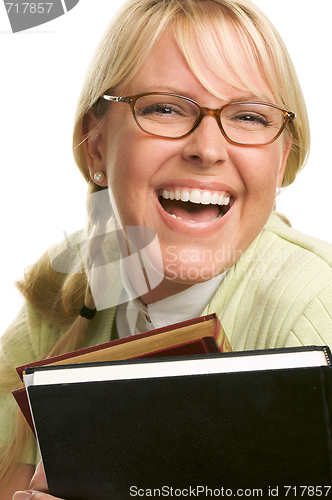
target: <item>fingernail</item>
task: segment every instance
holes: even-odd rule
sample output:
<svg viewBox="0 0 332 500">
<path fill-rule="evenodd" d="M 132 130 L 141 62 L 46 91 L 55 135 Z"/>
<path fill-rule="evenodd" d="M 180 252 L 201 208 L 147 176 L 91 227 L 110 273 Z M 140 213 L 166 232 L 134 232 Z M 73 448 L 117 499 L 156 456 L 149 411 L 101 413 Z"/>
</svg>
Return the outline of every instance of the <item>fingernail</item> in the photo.
<svg viewBox="0 0 332 500">
<path fill-rule="evenodd" d="M 30 500 L 32 495 L 32 493 L 31 492 L 23 491 L 19 491 L 15 493 L 12 500 Z"/>
</svg>

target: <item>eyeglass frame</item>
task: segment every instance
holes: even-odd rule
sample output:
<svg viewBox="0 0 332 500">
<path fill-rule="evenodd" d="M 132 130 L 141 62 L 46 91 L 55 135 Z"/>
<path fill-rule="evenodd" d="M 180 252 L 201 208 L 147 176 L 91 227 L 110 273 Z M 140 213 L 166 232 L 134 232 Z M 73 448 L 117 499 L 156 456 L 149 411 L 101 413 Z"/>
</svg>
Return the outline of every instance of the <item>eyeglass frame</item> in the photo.
<svg viewBox="0 0 332 500">
<path fill-rule="evenodd" d="M 148 92 L 124 97 L 120 96 L 112 96 L 105 93 L 100 97 L 111 102 L 122 102 L 128 104 L 131 108 L 134 119 L 139 128 L 147 134 L 157 137 L 174 140 L 181 139 L 191 134 L 199 125 L 204 117 L 205 116 L 213 116 L 215 117 L 222 134 L 229 143 L 236 145 L 251 147 L 267 145 L 272 143 L 278 139 L 284 130 L 287 124 L 292 122 L 296 118 L 296 114 L 290 111 L 284 109 L 275 104 L 257 101 L 242 101 L 232 102 L 224 105 L 219 108 L 210 108 L 202 106 L 194 100 L 185 96 L 164 92 L 153 92 Z M 200 112 L 200 113 L 193 126 L 188 132 L 178 137 L 170 137 L 157 134 L 145 130 L 140 124 L 136 116 L 135 109 L 135 104 L 138 99 L 148 95 L 162 95 L 180 98 L 190 102 L 197 106 Z M 241 104 L 251 104 L 266 105 L 279 110 L 284 114 L 284 121 L 277 135 L 273 139 L 266 143 L 254 144 L 246 144 L 233 141 L 228 137 L 222 125 L 220 118 L 222 111 L 227 107 Z"/>
</svg>

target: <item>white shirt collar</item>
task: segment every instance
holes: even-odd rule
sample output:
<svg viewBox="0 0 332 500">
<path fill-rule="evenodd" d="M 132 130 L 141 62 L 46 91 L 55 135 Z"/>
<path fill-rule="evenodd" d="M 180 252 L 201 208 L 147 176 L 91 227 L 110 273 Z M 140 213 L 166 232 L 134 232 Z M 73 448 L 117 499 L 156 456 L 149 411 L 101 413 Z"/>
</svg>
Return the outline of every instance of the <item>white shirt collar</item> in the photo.
<svg viewBox="0 0 332 500">
<path fill-rule="evenodd" d="M 200 316 L 208 303 L 209 303 L 217 289 L 226 275 L 226 272 L 212 279 L 205 282 L 196 284 L 182 292 L 150 304 L 147 306 L 138 298 L 126 303 L 119 305 L 117 309 L 116 320 L 117 331 L 120 338 L 151 330 L 190 319 Z"/>
</svg>

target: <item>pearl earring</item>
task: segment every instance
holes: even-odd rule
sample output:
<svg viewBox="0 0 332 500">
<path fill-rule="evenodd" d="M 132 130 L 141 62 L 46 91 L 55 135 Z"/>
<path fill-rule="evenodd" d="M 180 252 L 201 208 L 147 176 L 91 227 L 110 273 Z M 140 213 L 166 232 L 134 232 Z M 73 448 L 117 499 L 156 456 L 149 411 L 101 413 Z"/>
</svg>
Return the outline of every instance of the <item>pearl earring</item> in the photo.
<svg viewBox="0 0 332 500">
<path fill-rule="evenodd" d="M 105 177 L 103 173 L 101 172 L 96 172 L 94 175 L 94 180 L 97 182 L 101 182 L 103 181 Z"/>
</svg>

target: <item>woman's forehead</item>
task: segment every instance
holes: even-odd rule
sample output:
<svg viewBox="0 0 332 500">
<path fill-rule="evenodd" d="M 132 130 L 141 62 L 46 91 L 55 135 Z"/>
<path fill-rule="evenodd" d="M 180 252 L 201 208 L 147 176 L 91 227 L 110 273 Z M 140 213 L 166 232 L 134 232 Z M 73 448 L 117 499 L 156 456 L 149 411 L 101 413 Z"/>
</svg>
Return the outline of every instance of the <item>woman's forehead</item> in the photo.
<svg viewBox="0 0 332 500">
<path fill-rule="evenodd" d="M 267 83 L 261 70 L 251 64 L 249 60 L 244 57 L 236 36 L 234 36 L 232 51 L 232 65 L 228 60 L 227 55 L 223 53 L 222 47 L 219 47 L 219 54 L 214 56 L 215 64 L 211 57 L 198 48 L 197 38 L 192 38 L 191 46 L 180 47 L 173 32 L 169 30 L 163 34 L 147 56 L 139 70 L 122 92 L 127 95 L 153 91 L 164 91 L 184 94 L 195 99 L 195 94 L 201 95 L 202 89 L 220 100 L 252 99 L 256 98 L 269 101 L 274 100 L 273 94 Z M 238 60 L 233 59 L 235 54 Z M 240 67 L 239 73 L 235 70 Z"/>
</svg>

